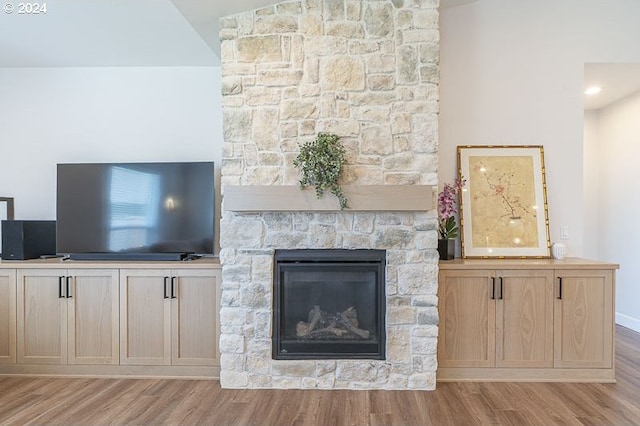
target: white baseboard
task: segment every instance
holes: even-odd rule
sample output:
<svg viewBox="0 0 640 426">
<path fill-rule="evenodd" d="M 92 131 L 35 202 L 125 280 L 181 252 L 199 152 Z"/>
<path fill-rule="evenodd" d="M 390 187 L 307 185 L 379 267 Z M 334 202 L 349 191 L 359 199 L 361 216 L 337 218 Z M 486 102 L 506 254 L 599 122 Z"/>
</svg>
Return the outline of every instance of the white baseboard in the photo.
<svg viewBox="0 0 640 426">
<path fill-rule="evenodd" d="M 633 330 L 640 333 L 640 319 L 628 316 L 620 313 L 616 313 L 615 318 L 616 323 L 625 327 Z"/>
</svg>

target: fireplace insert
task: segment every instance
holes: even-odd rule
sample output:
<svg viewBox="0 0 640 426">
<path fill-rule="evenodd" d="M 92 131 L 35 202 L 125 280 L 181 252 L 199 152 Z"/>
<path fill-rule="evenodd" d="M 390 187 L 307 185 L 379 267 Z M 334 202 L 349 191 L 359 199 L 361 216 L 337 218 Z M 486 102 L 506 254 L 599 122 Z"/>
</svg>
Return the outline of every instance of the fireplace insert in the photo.
<svg viewBox="0 0 640 426">
<path fill-rule="evenodd" d="M 332 249 L 323 250 L 310 249 L 306 250 L 275 250 L 274 286 L 273 359 L 385 359 L 385 261 L 386 255 L 384 250 L 354 250 Z"/>
</svg>

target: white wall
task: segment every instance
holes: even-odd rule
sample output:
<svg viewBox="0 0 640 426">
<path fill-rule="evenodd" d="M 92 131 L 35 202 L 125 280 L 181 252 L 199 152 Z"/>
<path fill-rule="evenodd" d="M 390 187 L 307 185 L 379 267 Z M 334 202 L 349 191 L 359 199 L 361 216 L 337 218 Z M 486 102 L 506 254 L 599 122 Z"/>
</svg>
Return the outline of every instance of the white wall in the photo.
<svg viewBox="0 0 640 426">
<path fill-rule="evenodd" d="M 599 245 L 599 254 L 601 259 L 621 263 L 621 268 L 617 275 L 616 322 L 636 330 L 640 332 L 640 287 L 640 265 L 638 261 L 638 241 L 640 241 L 640 200 L 637 187 L 640 180 L 640 170 L 638 158 L 640 135 L 640 92 L 626 98 L 589 115 L 585 123 L 595 134 L 597 153 L 600 165 L 598 213 Z"/>
<path fill-rule="evenodd" d="M 593 161 L 583 145 L 584 114 L 583 107 L 583 82 L 584 64 L 591 62 L 640 62 L 640 27 L 637 20 L 640 15 L 640 2 L 627 0 L 483 0 L 441 11 L 440 157 L 440 181 L 450 181 L 456 176 L 456 145 L 513 144 L 544 145 L 545 155 L 551 240 L 559 240 L 561 225 L 569 226 L 570 238 L 566 241 L 569 256 L 581 257 L 599 254 L 603 259 L 621 264 L 618 276 L 618 312 L 638 320 L 640 316 L 640 305 L 631 306 L 637 299 L 623 291 L 637 285 L 637 281 L 627 273 L 633 269 L 633 261 L 628 257 L 634 253 L 637 242 L 628 228 L 620 244 L 628 254 L 599 251 L 598 244 L 604 244 L 604 232 L 598 232 L 599 239 L 587 236 L 594 232 L 594 219 L 589 210 L 593 203 L 592 191 L 599 192 L 584 166 Z M 629 201 L 608 210 L 602 220 L 612 221 L 612 210 L 618 215 L 628 210 Z M 621 172 L 623 160 L 614 160 L 615 169 Z M 621 191 L 627 200 L 634 192 Z M 624 161 L 638 158 L 627 153 Z"/>
<path fill-rule="evenodd" d="M 55 219 L 56 164 L 62 162 L 151 161 L 215 161 L 217 171 L 221 165 L 222 121 L 219 67 L 117 67 L 113 68 L 0 68 L 0 196 L 14 197 L 16 219 Z M 220 198 L 218 189 L 217 195 L 218 211 Z M 219 171 L 215 179 L 219 182 Z"/>
</svg>

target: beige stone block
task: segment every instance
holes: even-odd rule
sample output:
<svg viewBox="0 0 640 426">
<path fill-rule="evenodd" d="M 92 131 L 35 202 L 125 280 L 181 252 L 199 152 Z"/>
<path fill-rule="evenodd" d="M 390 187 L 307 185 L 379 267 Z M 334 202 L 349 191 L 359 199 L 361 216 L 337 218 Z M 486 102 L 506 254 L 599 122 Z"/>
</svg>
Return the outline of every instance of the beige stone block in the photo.
<svg viewBox="0 0 640 426">
<path fill-rule="evenodd" d="M 274 15 L 275 11 L 275 8 L 272 6 L 268 6 L 270 7 L 266 7 L 258 9 L 255 11 L 255 15 L 258 16 L 269 16 Z"/>
<path fill-rule="evenodd" d="M 221 41 L 225 41 L 232 40 L 236 39 L 238 35 L 238 30 L 234 28 L 224 28 L 219 31 L 219 38 Z"/>
<path fill-rule="evenodd" d="M 277 87 L 296 86 L 301 82 L 303 71 L 299 69 L 273 69 L 271 70 L 262 70 L 258 72 L 256 83 L 259 85 Z M 283 92 L 283 97 L 285 97 L 285 92 Z M 295 93 L 297 94 L 297 89 Z"/>
<path fill-rule="evenodd" d="M 275 108 L 259 108 L 254 111 L 253 130 L 252 138 L 258 150 L 274 150 L 278 147 L 279 141 L 278 127 L 277 126 L 279 118 L 279 110 Z"/>
<path fill-rule="evenodd" d="M 354 55 L 360 55 L 379 52 L 380 50 L 380 44 L 378 41 L 360 40 L 350 40 L 348 46 L 349 54 Z"/>
<path fill-rule="evenodd" d="M 315 361 L 276 360 L 275 360 L 272 364 L 271 369 L 272 373 L 276 376 L 311 377 L 315 377 L 316 373 L 316 366 Z"/>
<path fill-rule="evenodd" d="M 244 339 L 241 335 L 236 335 L 222 334 L 220 338 L 220 349 L 221 353 L 234 353 L 238 354 L 244 352 Z"/>
<path fill-rule="evenodd" d="M 409 10 L 401 10 L 397 12 L 396 19 L 396 28 L 403 30 L 411 28 L 413 25 L 413 11 Z"/>
<path fill-rule="evenodd" d="M 354 38 L 363 38 L 365 34 L 361 22 L 349 22 L 339 21 L 337 22 L 330 22 L 326 23 L 325 28 L 325 34 L 331 36 L 344 37 L 353 39 Z"/>
<path fill-rule="evenodd" d="M 317 132 L 329 132 L 334 133 L 340 136 L 341 138 L 346 137 L 354 136 L 358 136 L 360 132 L 360 125 L 358 121 L 354 119 L 322 119 L 317 121 Z"/>
<path fill-rule="evenodd" d="M 437 10 L 433 9 L 426 9 L 424 10 L 418 10 L 414 12 L 413 24 L 414 28 L 421 29 L 439 29 L 439 14 Z"/>
<path fill-rule="evenodd" d="M 279 104 L 282 96 L 282 92 L 281 88 L 273 87 L 256 86 L 247 88 L 244 91 L 246 105 L 251 106 L 273 106 Z"/>
<path fill-rule="evenodd" d="M 396 56 L 389 54 L 384 54 L 380 53 L 380 54 L 369 55 L 366 60 L 368 73 L 372 74 L 375 73 L 391 73 L 395 71 Z"/>
<path fill-rule="evenodd" d="M 397 79 L 398 83 L 406 84 L 411 83 L 416 83 L 418 79 L 418 54 L 415 47 L 411 46 L 402 46 L 398 48 L 397 61 L 398 66 L 397 71 Z"/>
<path fill-rule="evenodd" d="M 424 64 L 425 63 L 439 64 L 439 56 L 440 55 L 439 44 L 435 43 L 424 43 L 419 46 L 420 58 L 420 62 Z"/>
<path fill-rule="evenodd" d="M 221 40 L 221 45 L 220 58 L 222 63 L 230 63 L 235 61 L 235 42 L 232 40 Z"/>
<path fill-rule="evenodd" d="M 421 184 L 421 174 L 417 172 L 384 172 L 384 183 L 391 185 L 414 185 Z"/>
<path fill-rule="evenodd" d="M 258 152 L 258 165 L 263 166 L 283 166 L 283 155 L 278 152 Z"/>
<path fill-rule="evenodd" d="M 395 86 L 395 79 L 393 75 L 371 75 L 367 77 L 368 88 L 373 91 L 386 91 L 393 90 Z"/>
<path fill-rule="evenodd" d="M 282 61 L 281 38 L 279 35 L 262 35 L 256 36 L 241 37 L 236 40 L 236 57 L 239 62 L 248 62 L 252 63 L 259 62 L 269 62 Z"/>
<path fill-rule="evenodd" d="M 439 43 L 440 39 L 440 34 L 438 29 L 408 29 L 402 31 L 402 41 L 404 44 L 408 44 L 430 42 L 435 42 Z"/>
<path fill-rule="evenodd" d="M 320 110 L 317 99 L 288 99 L 281 102 L 280 115 L 281 120 L 302 120 L 300 119 L 318 118 Z"/>
<path fill-rule="evenodd" d="M 354 1 L 346 1 L 346 19 L 350 21 L 360 21 L 362 12 L 362 1 L 358 0 Z"/>
<path fill-rule="evenodd" d="M 365 71 L 363 62 L 357 57 L 339 55 L 321 60 L 320 70 L 321 83 L 324 90 L 345 91 L 360 91 L 365 89 Z"/>
<path fill-rule="evenodd" d="M 297 17 L 277 14 L 272 16 L 261 16 L 256 19 L 255 24 L 255 34 L 269 34 L 292 33 L 298 31 L 298 24 Z"/>
<path fill-rule="evenodd" d="M 320 37 L 311 37 L 305 40 L 305 44 L 304 48 L 306 56 L 331 56 L 347 53 L 347 40 L 341 37 L 325 36 Z"/>
<path fill-rule="evenodd" d="M 221 172 L 225 175 L 241 175 L 244 171 L 244 160 L 240 158 L 234 159 L 223 159 L 222 162 Z"/>
<path fill-rule="evenodd" d="M 377 105 L 368 106 L 364 105 L 353 109 L 355 118 L 361 121 L 367 121 L 375 123 L 385 123 L 389 121 L 389 106 L 375 106 Z"/>
<path fill-rule="evenodd" d="M 383 183 L 383 173 L 378 166 L 356 165 L 345 164 L 343 167 L 343 180 L 345 184 L 353 184 L 357 183 L 361 185 L 375 185 Z"/>
<path fill-rule="evenodd" d="M 221 84 L 221 91 L 223 96 L 232 95 L 238 94 L 242 92 L 242 79 L 239 77 L 232 77 L 223 77 Z"/>
<path fill-rule="evenodd" d="M 314 120 L 305 120 L 301 122 L 300 121 L 299 129 L 299 133 L 301 136 L 305 136 L 314 135 L 316 134 L 315 127 L 316 129 L 316 121 Z"/>
<path fill-rule="evenodd" d="M 439 82 L 439 66 L 435 64 L 431 65 L 427 65 L 420 67 L 420 72 L 421 82 L 425 83 L 429 83 L 438 84 Z"/>
<path fill-rule="evenodd" d="M 220 371 L 220 386 L 224 389 L 239 389 L 246 388 L 248 384 L 248 375 L 246 372 L 226 371 Z"/>
<path fill-rule="evenodd" d="M 407 385 L 409 389 L 434 390 L 436 386 L 436 373 L 435 372 L 431 373 L 427 373 L 415 374 L 409 377 L 408 385 Z"/>
<path fill-rule="evenodd" d="M 293 138 L 297 136 L 298 134 L 298 126 L 297 122 L 284 122 L 280 121 L 280 138 Z"/>
<path fill-rule="evenodd" d="M 415 309 L 409 306 L 397 308 L 398 307 L 387 307 L 387 325 L 411 325 L 416 323 L 416 313 Z"/>
<path fill-rule="evenodd" d="M 364 12 L 364 22 L 367 34 L 370 36 L 383 38 L 392 36 L 394 32 L 394 22 L 393 5 L 386 3 L 369 3 Z"/>
<path fill-rule="evenodd" d="M 323 31 L 323 24 L 322 20 L 320 16 L 305 14 L 300 17 L 300 32 L 306 36 L 318 36 L 322 35 Z"/>
<path fill-rule="evenodd" d="M 386 155 L 391 154 L 393 149 L 391 131 L 389 126 L 372 126 L 362 129 L 361 136 L 361 145 L 360 150 L 362 154 Z"/>
<path fill-rule="evenodd" d="M 344 20 L 345 18 L 345 4 L 344 0 L 323 0 L 323 12 L 324 16 L 327 21 Z"/>
<path fill-rule="evenodd" d="M 288 14 L 297 15 L 302 13 L 302 5 L 300 1 L 293 1 L 291 2 L 286 2 L 280 3 L 276 5 L 276 13 L 281 14 Z"/>
<path fill-rule="evenodd" d="M 410 327 L 406 326 L 389 326 L 387 332 L 387 360 L 392 363 L 396 364 L 409 363 L 411 360 L 411 340 Z"/>
<path fill-rule="evenodd" d="M 354 106 L 371 105 L 388 105 L 393 103 L 395 98 L 394 93 L 390 92 L 368 92 L 362 93 L 356 92 L 358 93 L 351 93 L 349 98 L 350 104 Z"/>
<path fill-rule="evenodd" d="M 230 142 L 245 141 L 250 137 L 252 121 L 252 111 L 248 110 L 238 110 L 228 109 L 224 111 L 223 118 L 223 132 L 225 141 Z"/>
<path fill-rule="evenodd" d="M 247 168 L 242 180 L 244 185 L 262 185 L 281 184 L 281 167 L 261 167 Z"/>
<path fill-rule="evenodd" d="M 237 21 L 235 18 L 231 17 L 221 17 L 219 21 L 219 25 L 221 29 L 230 29 L 237 28 Z"/>
<path fill-rule="evenodd" d="M 223 77 L 230 76 L 235 76 L 254 75 L 256 70 L 255 64 L 251 63 L 244 63 L 240 64 L 232 63 L 223 63 L 221 69 L 222 67 L 222 73 L 221 73 Z"/>
</svg>

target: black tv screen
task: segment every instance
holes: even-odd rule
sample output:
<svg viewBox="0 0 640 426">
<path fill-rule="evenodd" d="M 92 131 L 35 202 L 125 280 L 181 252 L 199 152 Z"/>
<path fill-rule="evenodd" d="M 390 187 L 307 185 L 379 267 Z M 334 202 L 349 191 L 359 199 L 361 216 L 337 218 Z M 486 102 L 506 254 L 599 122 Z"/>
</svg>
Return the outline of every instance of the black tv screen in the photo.
<svg viewBox="0 0 640 426">
<path fill-rule="evenodd" d="M 154 254 L 182 253 L 186 254 L 211 255 L 214 250 L 214 162 L 190 162 L 168 163 L 79 163 L 57 165 L 56 247 L 58 254 L 72 257 L 96 259 L 105 258 L 153 258 Z"/>
</svg>

